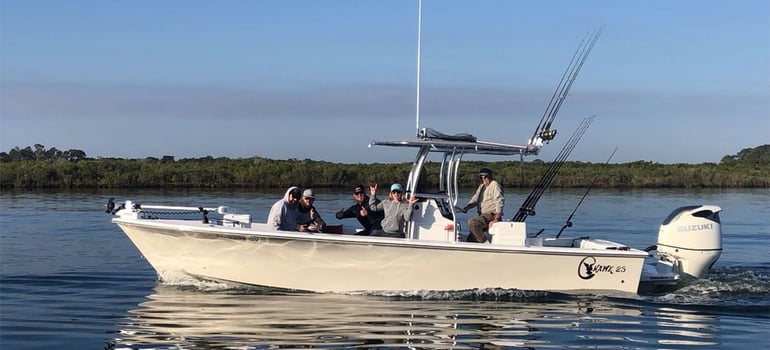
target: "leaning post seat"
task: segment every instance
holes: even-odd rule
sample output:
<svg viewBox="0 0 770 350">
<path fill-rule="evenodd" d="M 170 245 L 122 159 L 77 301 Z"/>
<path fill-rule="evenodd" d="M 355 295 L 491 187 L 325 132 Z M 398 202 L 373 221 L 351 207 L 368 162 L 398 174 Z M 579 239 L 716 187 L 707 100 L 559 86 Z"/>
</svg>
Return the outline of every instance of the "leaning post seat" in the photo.
<svg viewBox="0 0 770 350">
<path fill-rule="evenodd" d="M 493 224 L 489 231 L 491 238 L 491 244 L 500 245 L 505 245 L 524 246 L 527 240 L 526 227 L 526 223 L 524 222 L 501 221 Z"/>
</svg>

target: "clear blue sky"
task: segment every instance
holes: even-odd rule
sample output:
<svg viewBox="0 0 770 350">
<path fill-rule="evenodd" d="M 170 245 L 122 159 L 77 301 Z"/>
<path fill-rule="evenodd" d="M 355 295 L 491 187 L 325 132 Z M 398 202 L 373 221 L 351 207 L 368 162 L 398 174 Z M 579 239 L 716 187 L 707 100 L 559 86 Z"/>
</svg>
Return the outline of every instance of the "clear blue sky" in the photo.
<svg viewBox="0 0 770 350">
<path fill-rule="evenodd" d="M 155 0 L 97 1 L 0 0 L 0 151 L 39 144 L 60 149 L 79 148 L 92 157 L 232 157 L 307 158 L 340 162 L 400 162 L 414 159 L 410 150 L 366 147 L 371 140 L 414 138 L 415 114 L 417 0 L 159 1 Z M 530 137 L 575 49 L 586 32 L 603 25 L 604 31 L 554 123 L 561 135 L 538 156 L 547 161 L 553 159 L 581 119 L 594 113 L 597 117 L 570 159 L 603 163 L 616 145 L 619 149 L 612 162 L 643 160 L 665 163 L 718 162 L 722 156 L 770 142 L 770 1 L 653 0 L 649 1 L 487 1 L 423 0 L 421 125 L 448 133 L 469 132 L 486 141 L 521 143 Z"/>
</svg>

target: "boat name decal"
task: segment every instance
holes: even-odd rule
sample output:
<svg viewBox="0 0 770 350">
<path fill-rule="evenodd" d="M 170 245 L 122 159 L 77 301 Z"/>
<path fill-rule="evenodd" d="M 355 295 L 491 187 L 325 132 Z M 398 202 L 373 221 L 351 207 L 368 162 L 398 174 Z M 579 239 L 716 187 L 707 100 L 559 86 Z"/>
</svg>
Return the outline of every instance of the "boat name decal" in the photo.
<svg viewBox="0 0 770 350">
<path fill-rule="evenodd" d="M 626 269 L 626 266 L 618 265 L 620 266 L 611 265 L 607 265 L 597 264 L 596 258 L 592 256 L 587 256 L 580 261 L 578 268 L 578 275 L 581 279 L 586 280 L 590 279 L 600 273 L 607 273 L 611 274 L 618 273 L 625 273 Z"/>
<path fill-rule="evenodd" d="M 677 226 L 677 232 L 686 232 L 695 231 L 708 230 L 712 230 L 713 228 L 713 224 L 711 223 L 707 223 L 703 224 L 692 225 L 682 226 Z"/>
</svg>

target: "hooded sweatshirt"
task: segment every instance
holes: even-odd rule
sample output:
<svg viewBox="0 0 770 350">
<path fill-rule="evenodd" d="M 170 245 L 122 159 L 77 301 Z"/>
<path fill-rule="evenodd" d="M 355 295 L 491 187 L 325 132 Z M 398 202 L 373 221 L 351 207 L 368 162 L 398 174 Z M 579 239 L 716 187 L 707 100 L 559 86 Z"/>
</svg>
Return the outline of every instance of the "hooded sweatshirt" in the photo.
<svg viewBox="0 0 770 350">
<path fill-rule="evenodd" d="M 297 221 L 299 212 L 296 207 L 299 203 L 292 207 L 289 202 L 289 194 L 294 189 L 299 189 L 295 186 L 291 186 L 286 192 L 283 198 L 275 203 L 272 207 L 269 213 L 267 223 L 277 230 L 292 231 L 296 231 L 298 223 Z"/>
<path fill-rule="evenodd" d="M 382 201 L 377 200 L 376 195 L 370 198 L 369 203 L 370 209 L 375 212 L 380 211 L 384 211 L 384 217 L 381 223 L 383 231 L 394 233 L 405 233 L 405 222 L 410 220 L 412 212 L 412 205 L 406 201 L 395 201 L 390 199 Z"/>
</svg>

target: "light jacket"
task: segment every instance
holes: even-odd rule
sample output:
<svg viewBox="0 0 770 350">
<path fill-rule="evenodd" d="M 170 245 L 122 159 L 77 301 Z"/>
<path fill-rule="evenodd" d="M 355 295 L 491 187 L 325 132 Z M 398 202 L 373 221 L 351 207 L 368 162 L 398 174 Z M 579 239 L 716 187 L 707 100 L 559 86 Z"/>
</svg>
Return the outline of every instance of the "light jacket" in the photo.
<svg viewBox="0 0 770 350">
<path fill-rule="evenodd" d="M 502 188 L 496 180 L 492 180 L 485 189 L 483 183 L 479 186 L 470 200 L 468 204 L 474 204 L 475 202 L 479 214 L 500 213 L 501 217 L 503 214 L 503 209 L 505 201 Z"/>
</svg>

